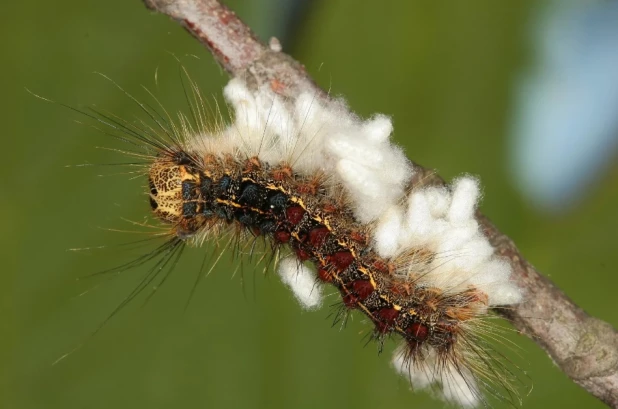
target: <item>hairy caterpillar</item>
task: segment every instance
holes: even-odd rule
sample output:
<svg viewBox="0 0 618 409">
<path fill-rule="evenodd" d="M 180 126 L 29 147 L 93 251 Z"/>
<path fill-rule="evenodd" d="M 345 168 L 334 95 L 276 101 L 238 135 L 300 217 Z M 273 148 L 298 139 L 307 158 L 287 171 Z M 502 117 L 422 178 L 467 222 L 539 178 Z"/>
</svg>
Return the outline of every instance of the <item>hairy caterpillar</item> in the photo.
<svg viewBox="0 0 618 409">
<path fill-rule="evenodd" d="M 283 100 L 270 87 L 252 91 L 238 78 L 225 87 L 225 96 L 235 113 L 230 126 L 212 125 L 206 119 L 204 101 L 196 86 L 191 82 L 191 119 L 181 115 L 175 120 L 165 112 L 161 116 L 139 102 L 154 124 L 136 125 L 101 114 L 97 120 L 125 134 L 122 138 L 140 148 L 128 154 L 145 160 L 149 200 L 154 216 L 168 226 L 166 243 L 145 256 L 120 268 L 124 268 L 155 259 L 155 266 L 125 302 L 155 281 L 164 267 L 181 256 L 184 245 L 197 246 L 231 233 L 240 246 L 251 248 L 264 237 L 271 259 L 283 281 L 289 286 L 303 307 L 310 309 L 321 305 L 325 284 L 332 285 L 342 295 L 338 318 L 344 320 L 351 311 L 359 310 L 375 325 L 372 337 L 381 344 L 391 334 L 404 339 L 393 359 L 394 367 L 420 389 L 431 386 L 445 400 L 467 407 L 486 403 L 482 391 L 503 398 L 503 393 L 494 384 L 505 387 L 508 394 L 513 376 L 500 355 L 486 345 L 482 335 L 496 336 L 486 319 L 489 307 L 519 303 L 522 293 L 509 281 L 510 265 L 494 256 L 473 215 L 479 195 L 479 183 L 471 177 L 459 178 L 450 188 L 423 186 L 414 177 L 415 168 L 389 139 L 393 127 L 389 118 L 379 115 L 365 121 L 355 117 L 341 101 L 318 101 L 313 94 L 302 94 L 297 101 Z"/>
</svg>

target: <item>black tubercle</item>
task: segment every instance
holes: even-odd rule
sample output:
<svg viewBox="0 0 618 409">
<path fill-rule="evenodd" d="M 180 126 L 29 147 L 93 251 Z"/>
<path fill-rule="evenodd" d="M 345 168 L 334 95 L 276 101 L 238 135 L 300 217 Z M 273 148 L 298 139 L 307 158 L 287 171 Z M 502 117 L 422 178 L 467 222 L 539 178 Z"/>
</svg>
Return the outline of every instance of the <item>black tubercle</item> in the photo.
<svg viewBox="0 0 618 409">
<path fill-rule="evenodd" d="M 154 196 L 156 197 L 158 193 L 158 190 L 157 190 L 153 181 L 152 178 L 149 177 L 148 181 L 150 193 L 151 195 L 149 198 L 149 202 L 152 210 L 154 211 L 158 208 L 158 204 L 156 201 L 153 197 Z"/>
<path fill-rule="evenodd" d="M 173 156 L 173 161 L 178 165 L 183 165 L 196 166 L 196 163 L 193 157 L 190 156 L 187 152 L 183 151 L 177 151 Z"/>
<path fill-rule="evenodd" d="M 151 194 L 155 196 L 157 196 L 158 192 L 152 179 L 152 178 L 149 177 L 148 181 L 149 185 L 149 189 Z"/>
<path fill-rule="evenodd" d="M 196 198 L 196 185 L 194 181 L 192 180 L 186 180 L 182 182 L 182 199 L 185 201 L 191 200 L 195 200 Z"/>
<path fill-rule="evenodd" d="M 288 204 L 288 197 L 284 193 L 277 191 L 272 191 L 268 193 L 268 200 L 270 208 L 276 211 L 280 211 L 286 208 Z"/>
<path fill-rule="evenodd" d="M 237 210 L 234 214 L 235 218 L 241 223 L 247 226 L 254 226 L 259 220 L 259 216 L 254 213 L 250 211 L 241 210 Z"/>
<path fill-rule="evenodd" d="M 197 208 L 198 206 L 196 202 L 185 202 L 182 207 L 183 217 L 189 218 L 193 218 L 197 213 Z"/>
<path fill-rule="evenodd" d="M 183 217 L 190 218 L 195 217 L 198 211 L 198 193 L 196 187 L 196 183 L 192 180 L 184 180 L 181 185 L 182 197 L 183 201 L 182 210 Z"/>
<path fill-rule="evenodd" d="M 212 191 L 211 193 L 212 185 L 212 179 L 202 174 L 200 176 L 201 185 L 200 183 L 200 188 L 202 196 L 202 197 L 207 198 L 212 196 Z"/>
<path fill-rule="evenodd" d="M 240 188 L 240 194 L 238 200 L 240 204 L 248 205 L 252 207 L 259 208 L 263 207 L 264 203 L 267 199 L 267 191 L 256 184 L 252 182 L 243 182 Z"/>
<path fill-rule="evenodd" d="M 226 175 L 225 175 L 217 182 L 218 188 L 221 192 L 225 193 L 229 190 L 232 183 L 232 180 L 230 176 Z"/>
<path fill-rule="evenodd" d="M 260 233 L 265 235 L 267 234 L 271 234 L 275 232 L 277 225 L 274 221 L 270 220 L 265 220 L 260 223 L 258 227 L 259 227 Z"/>
<path fill-rule="evenodd" d="M 158 207 L 158 203 L 152 197 L 149 197 L 149 201 L 151 208 L 153 211 L 157 209 Z"/>
</svg>

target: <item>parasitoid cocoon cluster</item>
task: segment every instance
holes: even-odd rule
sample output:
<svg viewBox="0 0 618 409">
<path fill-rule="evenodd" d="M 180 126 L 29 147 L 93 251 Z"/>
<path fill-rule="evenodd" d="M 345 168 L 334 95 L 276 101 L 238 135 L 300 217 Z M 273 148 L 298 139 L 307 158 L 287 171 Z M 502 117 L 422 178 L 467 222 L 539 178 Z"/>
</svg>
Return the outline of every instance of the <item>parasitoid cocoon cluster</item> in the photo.
<svg viewBox="0 0 618 409">
<path fill-rule="evenodd" d="M 399 147 L 392 143 L 393 124 L 390 118 L 379 114 L 363 120 L 351 112 L 342 100 L 325 101 L 310 93 L 303 93 L 294 101 L 278 97 L 267 86 L 251 92 L 240 79 L 232 79 L 225 88 L 224 95 L 234 111 L 233 123 L 216 138 L 206 136 L 192 142 L 211 151 L 249 157 L 258 156 L 260 160 L 274 166 L 282 162 L 291 163 L 295 172 L 306 174 L 323 174 L 332 191 L 342 191 L 356 220 L 370 227 L 371 246 L 383 258 L 396 261 L 394 274 L 405 278 L 412 272 L 421 273 L 415 283 L 421 286 L 440 288 L 445 294 L 461 292 L 472 286 L 486 295 L 488 307 L 519 303 L 522 298 L 521 290 L 510 280 L 511 268 L 508 262 L 494 254 L 494 250 L 480 228 L 474 214 L 482 193 L 479 182 L 475 177 L 461 176 L 449 186 L 416 187 L 410 185 L 415 168 Z M 394 367 L 417 388 L 433 387 L 442 399 L 467 407 L 479 404 L 479 394 L 473 378 L 466 376 L 466 370 L 449 363 L 438 362 L 435 354 L 425 356 L 422 363 L 415 365 L 404 359 L 403 349 L 398 349 L 393 360 Z M 323 292 L 315 277 L 315 272 L 291 255 L 279 261 L 278 271 L 282 280 L 291 290 L 304 308 L 313 309 L 321 305 Z M 408 257 L 416 250 L 426 250 L 436 255 L 432 259 Z"/>
</svg>

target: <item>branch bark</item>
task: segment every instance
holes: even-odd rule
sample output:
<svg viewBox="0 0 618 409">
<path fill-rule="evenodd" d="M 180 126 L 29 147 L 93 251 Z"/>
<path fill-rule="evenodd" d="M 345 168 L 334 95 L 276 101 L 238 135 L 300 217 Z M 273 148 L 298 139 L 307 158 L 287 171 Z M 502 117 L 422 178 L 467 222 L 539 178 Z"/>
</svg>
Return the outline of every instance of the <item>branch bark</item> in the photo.
<svg viewBox="0 0 618 409">
<path fill-rule="evenodd" d="M 484 216 L 479 212 L 477 218 L 497 253 L 510 260 L 513 268 L 513 279 L 526 293 L 526 301 L 512 308 L 496 311 L 510 320 L 517 329 L 531 338 L 543 348 L 559 368 L 576 383 L 612 408 L 618 408 L 618 332 L 609 324 L 590 316 L 573 302 L 548 279 L 540 274 L 520 253 L 511 239 L 504 235 Z M 327 94 L 317 86 L 307 74 L 303 66 L 289 56 L 281 52 L 278 43 L 274 38 L 269 46 L 262 44 L 248 27 L 233 12 L 216 0 L 144 0 L 147 7 L 169 16 L 178 22 L 211 51 L 214 57 L 231 76 L 244 78 L 251 87 L 267 85 L 277 94 L 293 99 L 305 90 L 327 99 Z M 421 168 L 413 182 L 440 184 L 445 183 L 431 171 Z"/>
</svg>

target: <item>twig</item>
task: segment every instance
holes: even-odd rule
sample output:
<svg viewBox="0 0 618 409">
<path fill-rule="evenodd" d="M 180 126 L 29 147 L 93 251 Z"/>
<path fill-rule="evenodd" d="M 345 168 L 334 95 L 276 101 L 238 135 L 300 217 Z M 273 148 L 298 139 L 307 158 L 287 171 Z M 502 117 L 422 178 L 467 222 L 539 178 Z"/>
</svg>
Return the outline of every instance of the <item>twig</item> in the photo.
<svg viewBox="0 0 618 409">
<path fill-rule="evenodd" d="M 514 272 L 512 277 L 525 292 L 527 300 L 514 308 L 496 311 L 509 319 L 519 331 L 529 336 L 545 350 L 561 370 L 575 382 L 611 407 L 618 408 L 618 333 L 611 325 L 589 315 L 576 305 L 548 279 L 537 272 L 531 264 L 527 262 L 510 239 L 499 231 L 486 217 L 478 213 L 478 220 L 496 251 L 511 262 Z M 303 66 L 281 51 L 276 40 L 271 40 L 271 47 L 263 45 L 246 25 L 229 9 L 215 0 L 144 0 L 147 7 L 170 16 L 177 21 L 210 50 L 217 61 L 234 77 L 243 77 L 251 87 L 267 85 L 276 93 L 293 99 L 305 90 L 326 98 L 326 94 L 308 77 Z M 445 183 L 429 171 L 417 172 L 415 182 L 439 184 Z"/>
</svg>

